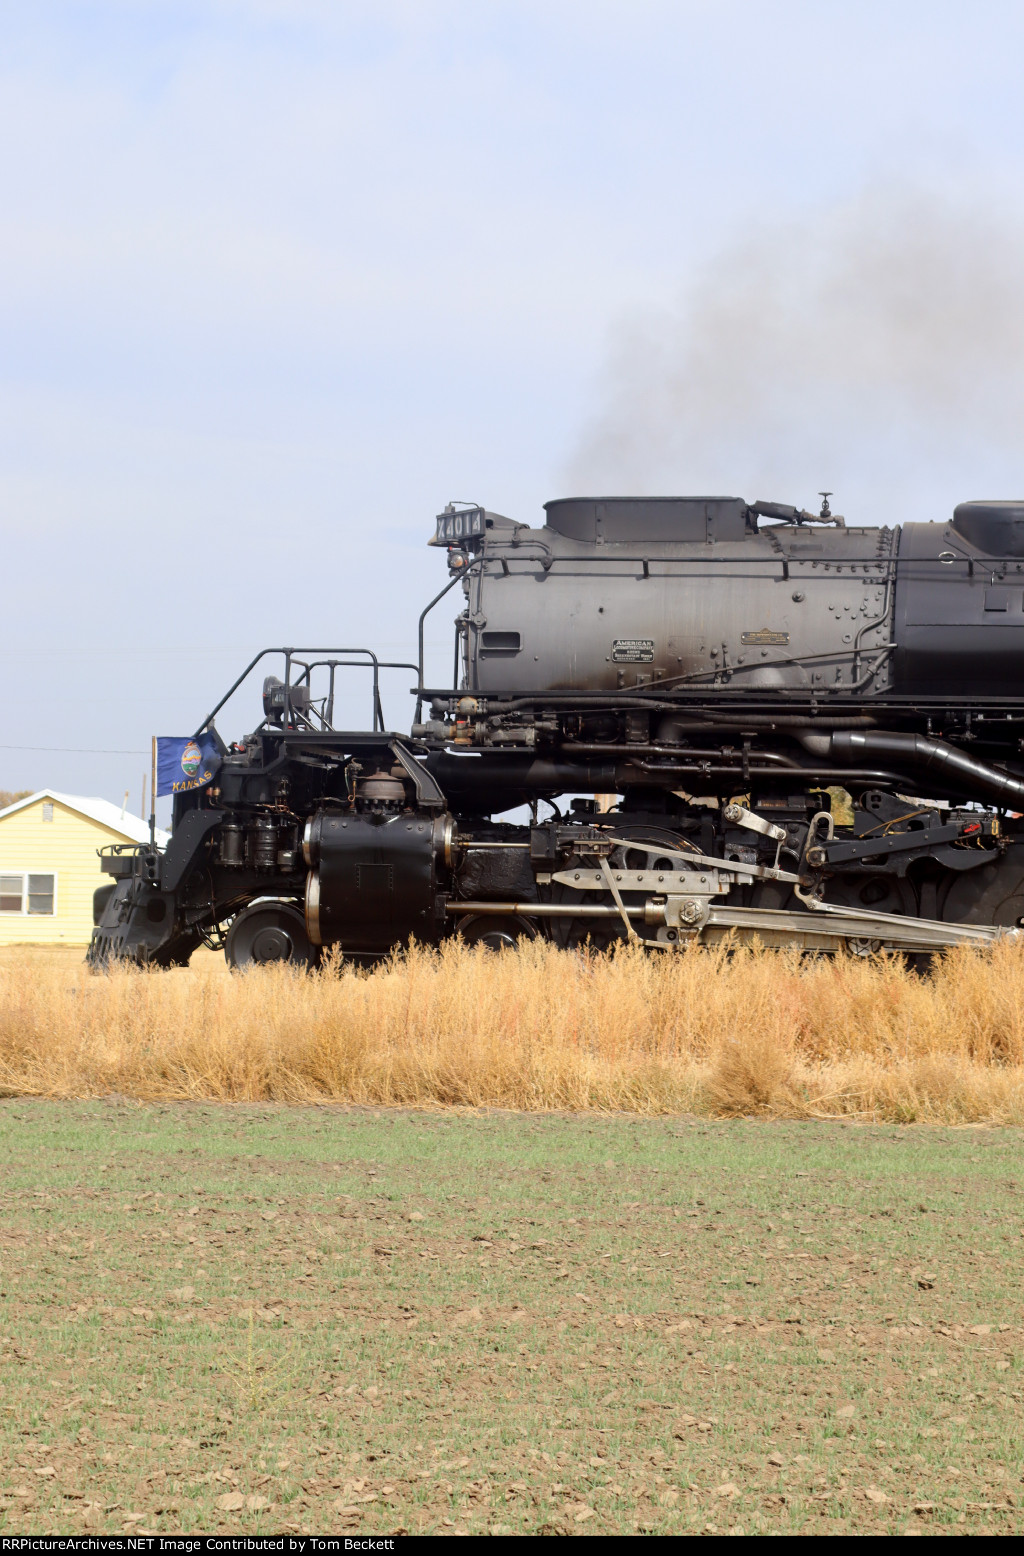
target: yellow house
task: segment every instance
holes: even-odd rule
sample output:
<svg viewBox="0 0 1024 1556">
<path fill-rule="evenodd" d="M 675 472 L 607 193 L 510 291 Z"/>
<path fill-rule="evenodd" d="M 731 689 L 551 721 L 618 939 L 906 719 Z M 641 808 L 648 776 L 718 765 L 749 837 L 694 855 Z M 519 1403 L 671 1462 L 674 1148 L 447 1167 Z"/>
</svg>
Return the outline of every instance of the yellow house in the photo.
<svg viewBox="0 0 1024 1556">
<path fill-rule="evenodd" d="M 112 884 L 111 878 L 100 871 L 97 851 L 102 845 L 149 842 L 149 825 L 104 799 L 79 797 L 44 789 L 0 811 L 0 944 L 34 943 L 87 945 L 93 928 L 93 892 L 100 886 Z M 157 844 L 164 847 L 168 835 L 158 829 Z"/>
</svg>

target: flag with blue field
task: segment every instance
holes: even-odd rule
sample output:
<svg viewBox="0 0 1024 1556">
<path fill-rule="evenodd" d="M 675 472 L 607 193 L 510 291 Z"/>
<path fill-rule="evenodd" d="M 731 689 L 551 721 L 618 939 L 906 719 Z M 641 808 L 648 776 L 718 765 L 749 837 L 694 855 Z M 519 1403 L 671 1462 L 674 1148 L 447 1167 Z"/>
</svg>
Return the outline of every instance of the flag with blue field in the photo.
<svg viewBox="0 0 1024 1556">
<path fill-rule="evenodd" d="M 196 737 L 157 737 L 157 792 L 159 796 L 172 795 L 203 787 L 213 779 L 220 765 L 220 754 L 213 736 L 205 734 Z"/>
</svg>

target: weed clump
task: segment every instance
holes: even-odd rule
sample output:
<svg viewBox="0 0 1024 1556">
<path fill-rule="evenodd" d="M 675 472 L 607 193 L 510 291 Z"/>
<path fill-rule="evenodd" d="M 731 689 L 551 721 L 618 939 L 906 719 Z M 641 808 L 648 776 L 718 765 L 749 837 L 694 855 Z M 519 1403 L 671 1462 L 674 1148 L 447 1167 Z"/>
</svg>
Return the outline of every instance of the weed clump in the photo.
<svg viewBox="0 0 1024 1556">
<path fill-rule="evenodd" d="M 0 960 L 0 1094 L 79 1098 L 119 1094 L 154 1100 L 330 1102 L 381 1105 L 659 1113 L 686 1111 L 722 1116 L 852 1117 L 953 1123 L 1024 1122 L 1024 948 L 1007 941 L 985 950 L 959 949 L 940 958 L 929 978 L 914 975 L 899 958 L 801 959 L 798 954 L 695 946 L 659 957 L 627 945 L 611 953 L 565 952 L 539 941 L 497 955 L 453 941 L 436 950 L 413 947 L 366 971 L 334 955 L 314 974 L 267 966 L 231 976 L 219 959 L 199 952 L 189 968 L 164 973 L 124 968 L 93 978 L 67 957 L 19 948 Z"/>
</svg>

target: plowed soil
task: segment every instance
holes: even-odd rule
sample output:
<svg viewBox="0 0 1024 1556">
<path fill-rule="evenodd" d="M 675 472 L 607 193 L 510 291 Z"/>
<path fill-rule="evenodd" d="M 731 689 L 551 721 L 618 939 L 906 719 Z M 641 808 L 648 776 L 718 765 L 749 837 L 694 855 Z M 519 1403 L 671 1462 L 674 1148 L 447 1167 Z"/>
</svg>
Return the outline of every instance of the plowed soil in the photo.
<svg viewBox="0 0 1024 1556">
<path fill-rule="evenodd" d="M 1016 1132 L 635 1118 L 9 1100 L 0 1104 L 0 1532 L 394 1532 L 1021 1532 L 1024 1523 L 1019 1424 L 1022 1394 L 1020 1137 Z"/>
</svg>

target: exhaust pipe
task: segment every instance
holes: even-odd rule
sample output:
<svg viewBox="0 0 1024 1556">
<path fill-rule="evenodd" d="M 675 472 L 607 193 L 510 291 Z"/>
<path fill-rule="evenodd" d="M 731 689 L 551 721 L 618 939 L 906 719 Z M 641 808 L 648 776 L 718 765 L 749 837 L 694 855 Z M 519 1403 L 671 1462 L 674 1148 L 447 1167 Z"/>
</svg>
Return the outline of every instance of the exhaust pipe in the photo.
<svg viewBox="0 0 1024 1556">
<path fill-rule="evenodd" d="M 836 731 L 827 737 L 808 731 L 794 732 L 804 746 L 817 755 L 823 738 L 828 741 L 829 753 L 838 763 L 862 766 L 871 761 L 879 761 L 939 780 L 940 790 L 953 796 L 965 794 L 1001 807 L 1024 810 L 1024 781 L 974 757 L 942 740 L 917 734 L 876 730 L 856 731 Z"/>
</svg>

